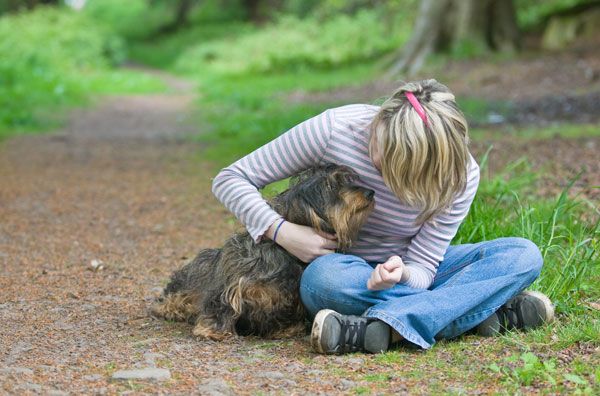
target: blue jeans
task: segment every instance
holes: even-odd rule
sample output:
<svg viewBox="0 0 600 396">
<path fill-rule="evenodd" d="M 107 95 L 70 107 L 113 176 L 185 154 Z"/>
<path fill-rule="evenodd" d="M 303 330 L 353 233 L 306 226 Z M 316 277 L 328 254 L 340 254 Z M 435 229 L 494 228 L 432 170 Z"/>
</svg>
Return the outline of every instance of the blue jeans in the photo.
<svg viewBox="0 0 600 396">
<path fill-rule="evenodd" d="M 433 283 L 429 289 L 415 289 L 399 283 L 387 290 L 375 291 L 368 290 L 366 284 L 376 263 L 369 263 L 357 256 L 334 253 L 317 258 L 306 268 L 301 279 L 300 292 L 301 298 L 309 313 L 314 316 L 320 309 L 331 309 L 343 314 L 356 315 L 380 319 L 389 325 L 407 340 L 423 348 L 430 348 L 436 340 L 453 338 L 473 328 L 495 312 L 500 306 L 527 287 L 539 276 L 542 265 L 542 257 L 537 246 L 530 241 L 522 238 L 502 238 L 479 243 L 450 246 L 440 264 Z"/>
</svg>

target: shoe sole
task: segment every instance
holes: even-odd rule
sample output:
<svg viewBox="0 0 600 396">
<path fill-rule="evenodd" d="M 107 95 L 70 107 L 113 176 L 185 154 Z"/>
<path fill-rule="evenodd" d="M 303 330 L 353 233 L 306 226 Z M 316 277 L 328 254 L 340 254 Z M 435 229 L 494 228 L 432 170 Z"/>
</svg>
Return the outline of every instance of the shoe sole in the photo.
<svg viewBox="0 0 600 396">
<path fill-rule="evenodd" d="M 527 290 L 520 293 L 522 294 L 531 296 L 540 300 L 543 302 L 544 310 L 544 316 L 542 319 L 543 323 L 548 323 L 554 321 L 554 307 L 550 299 L 544 294 L 540 292 Z"/>
<path fill-rule="evenodd" d="M 319 311 L 315 317 L 312 327 L 311 332 L 311 345 L 314 350 L 319 353 L 323 354 L 327 354 L 320 342 L 322 335 L 323 328 L 323 324 L 327 316 L 333 313 L 333 314 L 337 313 L 334 311 L 329 309 L 325 309 Z"/>
</svg>

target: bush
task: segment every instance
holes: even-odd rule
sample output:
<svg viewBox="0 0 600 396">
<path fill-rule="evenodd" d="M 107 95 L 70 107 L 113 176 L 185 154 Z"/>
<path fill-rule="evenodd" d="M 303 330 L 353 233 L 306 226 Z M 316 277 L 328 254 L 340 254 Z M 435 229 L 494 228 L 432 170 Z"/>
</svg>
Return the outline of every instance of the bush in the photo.
<svg viewBox="0 0 600 396">
<path fill-rule="evenodd" d="M 397 49 L 410 33 L 411 24 L 388 20 L 376 10 L 363 10 L 352 16 L 342 14 L 324 21 L 314 18 L 299 19 L 291 16 L 284 16 L 274 23 L 252 33 L 233 39 L 204 42 L 183 52 L 176 63 L 176 70 L 188 73 L 194 73 L 200 64 L 207 64 L 215 70 L 227 73 L 263 73 L 306 68 L 331 68 L 359 61 L 369 60 L 388 52 Z"/>
<path fill-rule="evenodd" d="M 520 26 L 526 29 L 534 29 L 542 24 L 548 16 L 555 12 L 573 7 L 579 4 L 589 2 L 589 0 L 520 0 L 516 2 L 518 22 Z"/>
<path fill-rule="evenodd" d="M 84 14 L 98 23 L 114 31 L 123 37 L 135 39 L 143 38 L 155 30 L 161 25 L 167 22 L 173 12 L 168 7 L 167 2 L 160 2 L 151 6 L 147 0 L 88 0 L 83 10 Z"/>
<path fill-rule="evenodd" d="M 0 126 L 16 127 L 27 126 L 34 122 L 36 111 L 42 107 L 71 102 L 82 96 L 81 72 L 106 68 L 123 60 L 124 56 L 124 48 L 118 37 L 79 14 L 62 8 L 47 8 L 41 7 L 31 12 L 8 16 L 0 18 Z"/>
</svg>

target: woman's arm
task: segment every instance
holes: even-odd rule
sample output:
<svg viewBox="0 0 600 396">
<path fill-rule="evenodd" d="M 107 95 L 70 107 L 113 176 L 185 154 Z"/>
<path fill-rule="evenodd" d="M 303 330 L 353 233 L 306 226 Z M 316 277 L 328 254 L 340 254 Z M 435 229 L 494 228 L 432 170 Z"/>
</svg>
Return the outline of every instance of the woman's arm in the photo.
<svg viewBox="0 0 600 396">
<path fill-rule="evenodd" d="M 276 227 L 283 218 L 269 206 L 258 190 L 270 183 L 289 177 L 320 163 L 327 147 L 333 126 L 333 110 L 328 110 L 294 127 L 274 140 L 263 146 L 220 171 L 213 181 L 212 190 L 215 195 L 246 227 L 253 239 L 257 242 L 264 236 L 272 238 Z M 332 236 L 318 234 L 310 228 L 286 222 L 280 228 L 276 242 L 305 262 L 315 254 L 334 249 L 336 245 L 332 242 Z"/>
<path fill-rule="evenodd" d="M 431 221 L 426 222 L 411 240 L 403 260 L 405 264 L 405 271 L 408 271 L 408 279 L 405 284 L 417 288 L 428 288 L 433 282 L 437 269 L 445 254 L 461 223 L 467 215 L 479 185 L 479 167 L 472 157 L 466 187 L 464 192 L 456 198 L 450 210 L 438 215 Z"/>
</svg>

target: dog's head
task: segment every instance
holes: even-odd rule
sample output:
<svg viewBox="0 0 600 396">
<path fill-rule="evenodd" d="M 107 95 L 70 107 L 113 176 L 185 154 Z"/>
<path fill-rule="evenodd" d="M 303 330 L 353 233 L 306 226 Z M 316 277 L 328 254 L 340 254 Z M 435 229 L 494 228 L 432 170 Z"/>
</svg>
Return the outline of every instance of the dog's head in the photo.
<svg viewBox="0 0 600 396">
<path fill-rule="evenodd" d="M 359 231 L 374 207 L 374 191 L 357 185 L 358 175 L 350 167 L 331 164 L 327 164 L 322 166 L 311 168 L 292 178 L 288 189 L 273 199 L 273 208 L 287 220 L 297 224 L 309 226 L 318 230 L 336 234 L 338 241 L 338 249 L 345 252 L 356 238 Z"/>
</svg>

